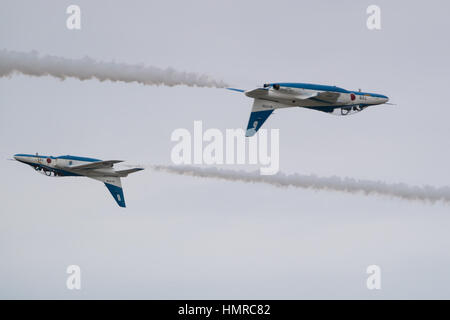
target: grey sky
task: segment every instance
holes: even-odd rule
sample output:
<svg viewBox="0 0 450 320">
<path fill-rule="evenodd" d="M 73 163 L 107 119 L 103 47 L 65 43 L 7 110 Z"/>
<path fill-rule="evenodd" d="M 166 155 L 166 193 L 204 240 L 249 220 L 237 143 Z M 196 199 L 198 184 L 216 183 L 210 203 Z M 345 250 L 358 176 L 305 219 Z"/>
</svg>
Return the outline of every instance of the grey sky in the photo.
<svg viewBox="0 0 450 320">
<path fill-rule="evenodd" d="M 2 203 L 0 230 L 0 298 L 290 298 L 450 298 L 449 206 L 375 197 L 208 180 L 144 171 L 122 180 L 128 209 L 118 208 L 102 184 L 85 178 L 47 178 L 20 164 L 4 160 L 0 167 Z M 280 168 L 282 172 L 359 178 L 439 187 L 449 185 L 448 166 L 449 109 L 445 100 L 449 76 L 448 1 L 409 2 L 405 1 L 153 1 L 2 1 L 0 13 L 0 49 L 31 51 L 71 58 L 89 57 L 101 61 L 114 61 L 205 73 L 243 89 L 275 81 L 314 82 L 387 94 L 397 106 L 376 106 L 346 119 L 304 109 L 282 109 L 267 121 L 265 128 L 280 128 Z M 68 154 L 151 163 L 170 164 L 171 134 L 175 128 L 193 129 L 193 120 L 202 120 L 205 128 L 242 128 L 247 124 L 251 101 L 243 95 L 221 89 L 147 86 L 132 84 L 21 76 L 0 79 L 0 159 L 10 158 L 14 153 Z M 82 291 L 68 291 L 65 286 L 67 265 L 78 264 L 82 271 Z M 82 12 L 82 31 L 66 30 L 66 6 L 78 3 Z M 366 266 L 376 264 L 382 268 L 382 291 L 366 290 Z M 372 3 L 381 6 L 382 31 L 369 31 L 366 27 L 366 7 Z"/>
</svg>

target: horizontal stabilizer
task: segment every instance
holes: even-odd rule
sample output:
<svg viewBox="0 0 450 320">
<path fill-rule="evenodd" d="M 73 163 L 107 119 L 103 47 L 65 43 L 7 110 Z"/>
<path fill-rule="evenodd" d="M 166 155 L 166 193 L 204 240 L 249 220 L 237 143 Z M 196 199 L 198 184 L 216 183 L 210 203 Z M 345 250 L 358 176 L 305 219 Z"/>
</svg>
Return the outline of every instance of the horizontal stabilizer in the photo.
<svg viewBox="0 0 450 320">
<path fill-rule="evenodd" d="M 144 168 L 133 168 L 129 169 L 116 171 L 117 175 L 118 173 L 120 177 L 125 177 L 129 174 L 139 171 L 144 170 Z"/>
<path fill-rule="evenodd" d="M 249 97 L 257 99 L 259 98 L 263 99 L 266 98 L 269 93 L 269 88 L 258 88 L 246 91 L 245 90 L 245 95 Z"/>
</svg>

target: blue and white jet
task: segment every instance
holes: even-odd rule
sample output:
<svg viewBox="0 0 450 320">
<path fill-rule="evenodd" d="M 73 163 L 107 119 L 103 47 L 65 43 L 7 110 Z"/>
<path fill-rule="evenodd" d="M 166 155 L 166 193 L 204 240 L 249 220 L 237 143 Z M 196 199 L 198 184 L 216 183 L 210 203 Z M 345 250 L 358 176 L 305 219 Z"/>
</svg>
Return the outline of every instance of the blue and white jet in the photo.
<svg viewBox="0 0 450 320">
<path fill-rule="evenodd" d="M 58 157 L 26 154 L 16 154 L 13 159 L 31 166 L 37 171 L 49 176 L 57 177 L 72 176 L 83 176 L 103 182 L 110 192 L 120 207 L 126 207 L 123 191 L 120 178 L 128 176 L 128 174 L 142 170 L 144 168 L 134 168 L 116 171 L 113 167 L 113 165 L 124 161 L 118 160 L 109 160 L 103 161 L 98 159 L 74 156 L 66 155 Z"/>
<path fill-rule="evenodd" d="M 242 92 L 247 96 L 253 98 L 254 100 L 246 132 L 247 137 L 253 136 L 259 129 L 276 108 L 302 107 L 336 115 L 345 116 L 359 112 L 370 106 L 375 105 L 386 104 L 389 100 L 388 96 L 374 93 L 369 93 L 358 91 L 350 91 L 339 87 L 333 86 L 302 83 L 267 83 L 261 88 L 252 89 L 247 91 L 233 88 L 227 88 L 230 90 Z"/>
</svg>

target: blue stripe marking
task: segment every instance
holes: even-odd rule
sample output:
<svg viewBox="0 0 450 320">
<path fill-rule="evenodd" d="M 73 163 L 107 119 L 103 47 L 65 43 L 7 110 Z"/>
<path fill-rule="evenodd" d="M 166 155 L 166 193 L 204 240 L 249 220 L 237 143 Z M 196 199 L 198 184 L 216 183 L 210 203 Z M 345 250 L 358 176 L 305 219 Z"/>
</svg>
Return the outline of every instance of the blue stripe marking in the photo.
<svg viewBox="0 0 450 320">
<path fill-rule="evenodd" d="M 65 156 L 60 156 L 55 159 L 59 159 L 74 160 L 80 161 L 93 162 L 97 162 L 102 161 L 99 159 L 83 157 L 73 156 L 67 155 L 63 155 Z"/>
<path fill-rule="evenodd" d="M 304 108 L 312 109 L 313 110 L 320 111 L 328 113 L 330 113 L 334 111 L 334 109 L 339 108 L 335 106 L 317 106 L 311 107 L 305 106 Z"/>
<path fill-rule="evenodd" d="M 245 92 L 245 90 L 233 88 L 225 88 L 228 90 L 240 92 Z"/>
<path fill-rule="evenodd" d="M 283 87 L 299 88 L 306 89 L 323 91 L 338 92 L 345 93 L 349 93 L 349 91 L 339 87 L 333 86 L 315 84 L 303 83 L 271 83 L 270 86 L 273 86 L 274 84 L 278 84 Z"/>
<path fill-rule="evenodd" d="M 344 93 L 353 93 L 356 95 L 369 95 L 375 97 L 384 98 L 388 99 L 388 97 L 384 95 L 375 93 L 371 93 L 355 91 L 350 91 L 336 86 L 322 85 L 317 84 L 301 83 L 271 83 L 268 85 L 272 86 L 275 84 L 277 84 L 283 87 L 299 88 L 304 89 L 335 92 Z"/>
<path fill-rule="evenodd" d="M 41 158 L 48 159 L 46 158 L 55 159 L 61 159 L 72 160 L 90 162 L 95 162 L 102 161 L 99 159 L 92 158 L 73 156 L 67 155 L 55 157 L 53 156 L 36 155 L 28 154 L 16 154 L 13 156 L 26 157 L 30 157 Z"/>
<path fill-rule="evenodd" d="M 29 157 L 42 158 L 46 158 L 44 159 L 48 158 L 55 159 L 55 157 L 43 156 L 39 155 L 23 154 L 16 154 L 13 156 L 17 157 L 15 156 L 25 157 Z"/>
</svg>

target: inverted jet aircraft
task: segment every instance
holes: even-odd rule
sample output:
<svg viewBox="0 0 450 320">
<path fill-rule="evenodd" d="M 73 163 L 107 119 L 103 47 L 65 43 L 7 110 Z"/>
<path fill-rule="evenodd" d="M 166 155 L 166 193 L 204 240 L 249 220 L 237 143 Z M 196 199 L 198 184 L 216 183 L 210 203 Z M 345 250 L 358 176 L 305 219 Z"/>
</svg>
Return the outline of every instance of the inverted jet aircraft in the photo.
<svg viewBox="0 0 450 320">
<path fill-rule="evenodd" d="M 253 98 L 254 100 L 246 132 L 247 137 L 253 136 L 272 113 L 275 109 L 293 107 L 302 107 L 337 115 L 344 116 L 356 113 L 361 111 L 372 105 L 386 104 L 389 99 L 387 96 L 374 93 L 369 93 L 358 91 L 350 91 L 339 87 L 304 83 L 266 83 L 263 87 L 247 91 L 233 88 L 227 88 L 230 90 L 242 92 L 247 96 Z"/>
<path fill-rule="evenodd" d="M 113 168 L 114 164 L 124 162 L 120 160 L 111 160 L 103 161 L 98 159 L 74 156 L 67 155 L 58 157 L 26 154 L 16 154 L 13 159 L 31 166 L 37 171 L 49 176 L 59 177 L 66 176 L 85 176 L 103 182 L 110 192 L 120 207 L 126 207 L 121 181 L 120 177 L 126 177 L 131 173 L 143 170 L 143 168 L 134 168 L 118 171 Z"/>
</svg>

